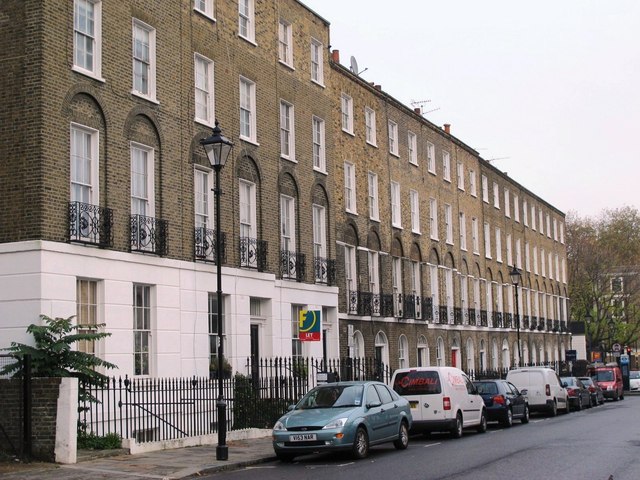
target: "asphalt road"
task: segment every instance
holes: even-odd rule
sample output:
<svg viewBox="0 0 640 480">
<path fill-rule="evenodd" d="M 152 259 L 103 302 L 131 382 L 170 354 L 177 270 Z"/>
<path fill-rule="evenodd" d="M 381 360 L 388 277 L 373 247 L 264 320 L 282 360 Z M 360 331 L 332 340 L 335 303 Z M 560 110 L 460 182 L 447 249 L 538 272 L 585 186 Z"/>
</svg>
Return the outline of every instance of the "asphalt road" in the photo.
<svg viewBox="0 0 640 480">
<path fill-rule="evenodd" d="M 626 396 L 624 401 L 606 403 L 602 406 L 562 415 L 553 418 L 533 415 L 529 424 L 525 425 L 515 422 L 513 428 L 503 429 L 491 423 L 487 433 L 466 432 L 462 439 L 451 439 L 444 435 L 435 434 L 428 438 L 412 436 L 409 449 L 397 452 L 392 445 L 372 448 L 369 458 L 357 462 L 345 455 L 326 454 L 300 457 L 292 464 L 273 462 L 237 471 L 199 477 L 233 480 L 249 479 L 254 480 L 259 476 L 260 480 L 284 479 L 379 480 L 383 479 L 404 480 L 459 479 L 490 480 L 501 479 L 538 480 L 542 479 L 633 480 L 640 478 L 640 396 Z"/>
</svg>

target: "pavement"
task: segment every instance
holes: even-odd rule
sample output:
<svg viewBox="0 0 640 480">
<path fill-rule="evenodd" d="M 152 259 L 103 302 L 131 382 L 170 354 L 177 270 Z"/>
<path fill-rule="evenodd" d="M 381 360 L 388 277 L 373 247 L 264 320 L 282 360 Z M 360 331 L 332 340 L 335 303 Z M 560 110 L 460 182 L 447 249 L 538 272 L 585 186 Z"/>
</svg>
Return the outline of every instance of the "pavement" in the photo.
<svg viewBox="0 0 640 480">
<path fill-rule="evenodd" d="M 104 480 L 109 479 L 130 480 L 143 478 L 164 480 L 185 479 L 227 470 L 239 469 L 248 466 L 275 460 L 271 437 L 265 437 L 227 441 L 229 457 L 226 461 L 216 460 L 216 445 L 211 445 L 180 448 L 131 455 L 122 451 L 100 452 L 79 452 L 77 464 L 66 465 L 43 463 L 28 463 L 11 465 L 10 471 L 0 468 L 0 480 L 51 480 L 55 479 L 74 480 Z"/>
</svg>

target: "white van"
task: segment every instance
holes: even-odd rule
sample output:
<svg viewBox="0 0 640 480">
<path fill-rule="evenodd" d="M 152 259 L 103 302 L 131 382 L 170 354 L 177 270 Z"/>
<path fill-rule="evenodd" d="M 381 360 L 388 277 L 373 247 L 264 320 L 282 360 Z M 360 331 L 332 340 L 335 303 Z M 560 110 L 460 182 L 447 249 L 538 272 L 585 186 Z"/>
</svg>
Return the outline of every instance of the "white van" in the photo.
<svg viewBox="0 0 640 480">
<path fill-rule="evenodd" d="M 438 367 L 434 366 L 399 369 L 394 372 L 391 383 L 392 388 L 400 395 L 409 400 L 413 420 L 412 431 L 426 433 L 436 431 L 449 431 L 452 437 L 461 438 L 463 428 L 474 427 L 482 434 L 487 430 L 487 423 L 484 402 L 471 381 L 463 371 L 454 367 Z"/>
<path fill-rule="evenodd" d="M 521 392 L 527 396 L 531 412 L 540 411 L 548 413 L 553 417 L 557 414 L 558 409 L 562 410 L 567 414 L 570 410 L 567 392 L 557 374 L 553 369 L 546 367 L 523 367 L 511 370 L 507 373 L 506 380 L 514 384 Z"/>
</svg>

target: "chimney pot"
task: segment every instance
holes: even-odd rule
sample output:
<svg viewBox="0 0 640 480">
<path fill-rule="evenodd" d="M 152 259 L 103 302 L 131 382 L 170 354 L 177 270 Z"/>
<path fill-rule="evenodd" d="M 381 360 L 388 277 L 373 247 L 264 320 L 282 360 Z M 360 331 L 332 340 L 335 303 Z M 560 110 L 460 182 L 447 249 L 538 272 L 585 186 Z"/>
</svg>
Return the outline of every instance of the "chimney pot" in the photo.
<svg viewBox="0 0 640 480">
<path fill-rule="evenodd" d="M 421 115 L 421 108 L 419 107 L 415 107 L 414 110 L 415 113 L 419 115 Z"/>
<path fill-rule="evenodd" d="M 340 62 L 340 54 L 338 49 L 334 49 L 332 52 L 332 61 L 335 63 L 339 64 Z"/>
<path fill-rule="evenodd" d="M 451 125 L 447 123 L 443 125 L 444 131 L 448 134 L 450 134 L 450 129 Z"/>
<path fill-rule="evenodd" d="M 381 91 L 381 85 L 375 85 L 375 88 L 380 91 Z"/>
</svg>

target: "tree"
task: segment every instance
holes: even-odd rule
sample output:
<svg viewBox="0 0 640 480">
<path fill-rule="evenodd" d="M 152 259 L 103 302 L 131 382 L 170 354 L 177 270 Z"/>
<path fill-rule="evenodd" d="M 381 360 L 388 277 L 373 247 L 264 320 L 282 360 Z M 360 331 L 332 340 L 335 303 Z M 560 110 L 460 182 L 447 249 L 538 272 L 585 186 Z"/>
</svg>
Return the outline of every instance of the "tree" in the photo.
<svg viewBox="0 0 640 480">
<path fill-rule="evenodd" d="M 612 341 L 627 345 L 633 345 L 637 342 L 640 332 L 640 215 L 637 209 L 629 207 L 605 211 L 597 219 L 581 218 L 572 212 L 567 217 L 567 255 L 569 279 L 569 293 L 571 300 L 571 317 L 576 320 L 586 319 L 587 311 L 593 320 L 586 325 L 586 335 L 592 350 L 596 350 L 601 343 L 609 347 Z"/>
<path fill-rule="evenodd" d="M 110 369 L 117 367 L 113 364 L 103 360 L 94 355 L 73 349 L 72 345 L 81 341 L 95 342 L 112 334 L 94 331 L 96 327 L 100 327 L 104 325 L 74 325 L 71 320 L 75 317 L 53 319 L 45 315 L 40 315 L 42 325 L 30 324 L 26 331 L 34 336 L 35 346 L 12 342 L 11 347 L 3 349 L 9 351 L 15 356 L 21 358 L 27 355 L 31 355 L 32 375 L 42 377 L 77 377 L 81 382 L 96 384 L 106 380 L 106 376 L 98 371 L 97 368 Z M 21 377 L 23 373 L 23 363 L 19 361 L 4 367 L 0 371 L 0 376 L 9 374 L 15 377 Z"/>
</svg>

